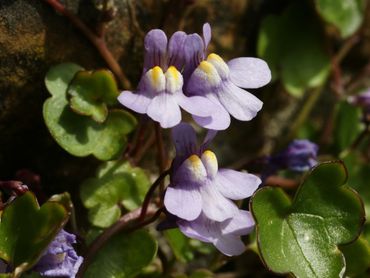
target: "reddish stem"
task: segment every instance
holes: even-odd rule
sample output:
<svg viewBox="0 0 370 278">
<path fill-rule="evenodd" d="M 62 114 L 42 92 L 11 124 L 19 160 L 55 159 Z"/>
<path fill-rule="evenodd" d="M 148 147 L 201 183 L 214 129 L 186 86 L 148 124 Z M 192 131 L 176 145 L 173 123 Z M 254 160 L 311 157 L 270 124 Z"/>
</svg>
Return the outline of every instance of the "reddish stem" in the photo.
<svg viewBox="0 0 370 278">
<path fill-rule="evenodd" d="M 152 185 L 149 189 L 144 199 L 141 212 L 139 217 L 139 221 L 143 221 L 145 219 L 151 199 L 156 189 L 162 182 L 166 176 L 170 173 L 170 168 L 169 170 L 162 172 L 162 173 Z"/>
<path fill-rule="evenodd" d="M 47 3 L 54 8 L 54 10 L 60 13 L 64 16 L 68 18 L 74 26 L 80 30 L 90 41 L 94 45 L 109 67 L 119 80 L 123 88 L 130 89 L 131 87 L 131 83 L 125 75 L 120 66 L 111 53 L 107 47 L 103 36 L 99 36 L 92 32 L 82 20 L 77 16 L 70 11 L 62 4 L 57 0 L 43 0 Z"/>
</svg>

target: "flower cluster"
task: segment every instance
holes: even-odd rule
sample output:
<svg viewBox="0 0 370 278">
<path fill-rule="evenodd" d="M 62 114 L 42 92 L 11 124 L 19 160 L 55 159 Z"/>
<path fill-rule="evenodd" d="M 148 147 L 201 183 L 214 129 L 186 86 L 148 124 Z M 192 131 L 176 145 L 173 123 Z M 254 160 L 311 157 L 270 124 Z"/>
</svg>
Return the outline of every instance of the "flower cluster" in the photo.
<svg viewBox="0 0 370 278">
<path fill-rule="evenodd" d="M 77 273 L 79 268 L 83 261 L 82 257 L 77 255 L 72 245 L 72 244 L 76 243 L 76 239 L 75 235 L 69 233 L 62 229 L 55 238 L 50 244 L 45 252 L 33 270 L 39 272 L 42 276 L 55 277 L 65 277 L 74 278 Z"/>
<path fill-rule="evenodd" d="M 255 225 L 251 212 L 238 208 L 232 200 L 240 200 L 250 197 L 261 183 L 261 179 L 254 175 L 227 169 L 218 169 L 218 163 L 215 154 L 207 148 L 210 141 L 216 134 L 217 130 L 227 129 L 231 121 L 231 116 L 242 121 L 248 121 L 255 117 L 263 103 L 252 94 L 243 89 L 247 88 L 254 89 L 265 85 L 271 80 L 271 71 L 262 59 L 242 57 L 226 62 L 218 55 L 214 53 L 207 54 L 207 48 L 211 38 L 211 28 L 207 22 L 203 27 L 203 35 L 185 33 L 180 31 L 173 34 L 169 40 L 163 31 L 158 29 L 152 30 L 146 35 L 144 43 L 145 51 L 143 72 L 136 91 L 123 91 L 118 98 L 121 104 L 138 113 L 146 114 L 163 128 L 173 128 L 172 133 L 176 151 L 176 155 L 172 167 L 171 181 L 165 193 L 164 204 L 168 214 L 167 224 L 174 223 L 188 237 L 211 243 L 224 254 L 230 256 L 241 254 L 245 248 L 240 236 L 250 233 Z M 191 126 L 181 122 L 182 117 L 180 107 L 191 114 L 195 122 L 210 131 L 202 144 L 199 148 L 196 143 L 196 134 Z"/>
<path fill-rule="evenodd" d="M 212 53 L 207 56 L 207 47 L 211 39 L 211 30 L 208 23 L 203 26 L 203 38 L 197 34 L 189 34 L 179 31 L 173 34 L 169 40 L 163 31 L 158 29 L 152 30 L 146 35 L 144 43 L 145 49 L 144 65 L 141 79 L 135 92 L 123 91 L 118 99 L 123 105 L 138 113 L 146 114 L 164 128 L 172 128 L 181 122 L 181 112 L 180 107 L 191 114 L 196 122 L 203 127 L 216 130 L 225 130 L 230 124 L 230 115 L 239 120 L 246 121 L 251 120 L 262 107 L 262 102 L 250 93 L 240 88 L 258 88 L 268 83 L 272 77 L 266 62 L 257 58 L 236 58 L 227 63 L 217 54 Z"/>
<path fill-rule="evenodd" d="M 251 196 L 258 187 L 261 181 L 257 176 L 228 169 L 218 169 L 217 159 L 214 153 L 206 148 L 211 137 L 210 135 L 198 149 L 196 142 L 195 132 L 190 125 L 183 123 L 174 128 L 172 132 L 177 154 L 174 162 L 171 183 L 167 189 L 164 200 L 165 206 L 168 212 L 177 217 L 177 224 L 182 232 L 189 237 L 212 243 L 223 253 L 230 256 L 241 254 L 244 250 L 244 245 L 240 239 L 241 235 L 247 234 L 254 228 L 254 222 L 251 214 L 247 211 L 239 209 L 231 200 L 240 200 Z"/>
</svg>

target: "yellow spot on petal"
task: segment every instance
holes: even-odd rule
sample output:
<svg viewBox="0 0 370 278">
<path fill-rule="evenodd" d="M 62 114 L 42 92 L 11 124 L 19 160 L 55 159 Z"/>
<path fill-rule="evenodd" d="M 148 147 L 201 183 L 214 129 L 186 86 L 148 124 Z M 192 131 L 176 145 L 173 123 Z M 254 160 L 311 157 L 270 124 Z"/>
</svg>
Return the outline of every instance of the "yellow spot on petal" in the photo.
<svg viewBox="0 0 370 278">
<path fill-rule="evenodd" d="M 215 60 L 220 62 L 224 62 L 222 58 L 218 55 L 214 53 L 212 53 L 208 55 L 207 60 Z"/>
<path fill-rule="evenodd" d="M 207 73 L 207 75 L 208 75 L 212 74 L 215 70 L 214 66 L 210 63 L 206 61 L 202 61 L 199 66 L 203 71 Z"/>
<path fill-rule="evenodd" d="M 216 156 L 212 151 L 208 150 L 204 151 L 206 152 L 203 152 L 201 159 L 207 171 L 208 176 L 211 177 L 215 177 L 217 173 L 218 169 L 218 162 Z"/>
<path fill-rule="evenodd" d="M 163 71 L 159 66 L 155 66 L 152 70 L 152 79 L 155 84 L 158 84 L 161 80 L 162 74 L 163 76 Z"/>
<path fill-rule="evenodd" d="M 213 162 L 213 161 L 217 162 L 217 160 L 216 156 L 212 151 L 208 150 L 204 151 L 203 155 L 209 159 L 209 160 Z"/>
<path fill-rule="evenodd" d="M 172 77 L 173 75 L 173 78 L 177 81 L 179 80 L 179 76 L 180 74 L 178 70 L 177 71 L 176 67 L 172 66 L 170 66 L 167 71 Z"/>
<path fill-rule="evenodd" d="M 192 166 L 196 167 L 194 166 L 200 166 L 197 164 L 201 164 L 201 159 L 196 155 L 192 155 L 188 158 L 192 165 Z"/>
<path fill-rule="evenodd" d="M 180 72 L 174 66 L 170 66 L 167 70 L 165 74 L 166 80 L 166 88 L 167 92 L 171 93 L 175 93 L 182 90 L 183 82 L 183 80 Z"/>
</svg>

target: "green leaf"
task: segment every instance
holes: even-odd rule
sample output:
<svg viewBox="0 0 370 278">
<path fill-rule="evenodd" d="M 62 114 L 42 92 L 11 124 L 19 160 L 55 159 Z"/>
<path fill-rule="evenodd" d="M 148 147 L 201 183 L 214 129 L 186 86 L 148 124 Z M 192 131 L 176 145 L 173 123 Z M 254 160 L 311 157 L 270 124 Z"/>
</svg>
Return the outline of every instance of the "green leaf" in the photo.
<svg viewBox="0 0 370 278">
<path fill-rule="evenodd" d="M 149 265 L 155 256 L 157 251 L 157 243 L 149 234 L 149 233 L 143 230 L 140 230 L 130 234 L 119 234 L 110 239 L 110 240 L 97 254 L 85 273 L 84 278 L 106 277 L 107 278 L 127 278 L 134 277 L 141 272 L 143 268 Z"/>
<path fill-rule="evenodd" d="M 325 83 L 330 71 L 330 60 L 328 55 L 325 51 L 322 38 L 320 34 L 320 27 L 317 23 L 308 6 L 303 1 L 295 1 L 281 16 L 272 15 L 265 18 L 262 22 L 258 40 L 258 55 L 267 61 L 272 70 L 273 79 L 280 78 L 288 92 L 297 97 L 301 97 L 306 90 L 318 87 Z"/>
<path fill-rule="evenodd" d="M 350 104 L 346 101 L 343 101 L 337 104 L 336 119 L 335 123 L 334 136 L 335 141 L 334 143 L 338 153 L 348 148 L 355 139 L 360 133 L 363 128 L 361 122 L 361 109 Z"/>
<path fill-rule="evenodd" d="M 357 275 L 363 274 L 370 266 L 370 246 L 368 242 L 363 237 L 359 237 L 356 241 L 348 245 L 341 246 L 340 248 L 343 253 L 345 257 L 346 263 L 346 276 L 353 277 Z"/>
<path fill-rule="evenodd" d="M 132 131 L 136 125 L 136 119 L 130 114 L 122 110 L 111 110 L 108 115 L 104 123 L 100 124 L 88 117 L 79 115 L 73 112 L 69 107 L 66 92 L 68 85 L 76 73 L 82 69 L 78 66 L 73 64 L 60 64 L 50 69 L 46 76 L 45 83 L 52 97 L 45 101 L 43 109 L 43 114 L 45 122 L 51 134 L 60 146 L 72 155 L 83 157 L 91 154 L 102 160 L 108 160 L 113 159 L 119 156 L 126 146 L 127 142 L 126 135 Z"/>
<path fill-rule="evenodd" d="M 180 229 L 169 229 L 171 230 L 166 230 L 164 233 L 167 240 L 176 258 L 183 263 L 191 261 L 194 257 L 192 250 L 192 249 L 189 243 L 189 239 L 182 234 L 179 230 Z"/>
<path fill-rule="evenodd" d="M 107 104 L 112 105 L 116 104 L 119 93 L 116 82 L 113 75 L 110 71 L 102 69 L 104 70 L 90 71 L 80 71 L 76 73 L 69 87 L 67 92 L 70 96 L 70 106 L 76 113 L 92 117 L 92 119 L 100 123 L 104 122 L 107 118 L 108 112 Z"/>
<path fill-rule="evenodd" d="M 150 186 L 150 182 L 147 176 L 143 170 L 139 168 L 130 166 L 129 163 L 121 161 L 113 161 L 104 163 L 98 170 L 96 177 L 88 179 L 81 185 L 80 194 L 84 206 L 89 209 L 89 219 L 92 224 L 98 227 L 107 227 L 117 221 L 121 215 L 121 205 L 128 210 L 133 210 L 139 207 L 143 201 L 146 193 Z"/>
<path fill-rule="evenodd" d="M 351 35 L 359 28 L 362 23 L 364 16 L 366 1 L 362 0 L 347 0 L 343 1 L 333 0 L 315 0 L 316 7 L 320 15 L 328 22 L 334 25 L 340 32 L 342 37 L 345 38 Z"/>
<path fill-rule="evenodd" d="M 257 238 L 261 257 L 268 268 L 277 273 L 292 273 L 298 277 L 342 277 L 345 269 L 344 257 L 336 245 L 352 242 L 359 235 L 364 219 L 364 213 L 361 200 L 357 194 L 349 187 L 344 185 L 347 179 L 347 173 L 344 165 L 340 162 L 327 162 L 319 165 L 311 171 L 299 188 L 293 201 L 279 188 L 265 187 L 257 191 L 252 199 L 251 208 L 255 218 L 257 227 Z"/>
<path fill-rule="evenodd" d="M 367 161 L 367 158 L 362 158 L 362 153 L 354 151 L 348 155 L 344 159 L 344 161 L 347 166 L 349 177 L 348 184 L 358 192 L 362 199 L 364 203 L 365 210 L 367 218 L 365 221 L 370 222 L 369 216 L 370 214 L 370 192 L 369 188 L 370 180 L 370 166 Z"/>
<path fill-rule="evenodd" d="M 35 197 L 32 192 L 28 192 L 17 198 L 9 205 L 5 208 L 1 216 L 0 233 L 0 258 L 11 264 L 15 269 L 14 273 L 21 273 L 31 268 L 38 260 L 51 241 L 65 224 L 69 218 L 70 212 L 68 208 L 70 204 L 67 205 L 68 194 L 64 194 L 59 198 L 64 201 L 60 203 L 56 201 L 59 197 L 55 196 L 54 199 L 50 200 L 44 204 L 40 208 Z"/>
</svg>

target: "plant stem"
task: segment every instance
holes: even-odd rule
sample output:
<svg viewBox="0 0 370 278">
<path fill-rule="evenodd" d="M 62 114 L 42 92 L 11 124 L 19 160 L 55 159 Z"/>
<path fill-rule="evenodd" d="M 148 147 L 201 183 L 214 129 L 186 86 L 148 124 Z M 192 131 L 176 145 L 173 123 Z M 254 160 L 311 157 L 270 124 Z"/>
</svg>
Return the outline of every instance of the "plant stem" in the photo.
<svg viewBox="0 0 370 278">
<path fill-rule="evenodd" d="M 157 219 L 162 211 L 161 208 L 156 210 L 154 207 L 149 207 L 146 214 L 149 217 L 144 221 L 137 221 L 141 213 L 142 208 L 139 208 L 122 216 L 118 221 L 108 228 L 100 235 L 99 235 L 89 247 L 84 258 L 84 262 L 80 267 L 78 272 L 76 276 L 78 278 L 82 278 L 84 274 L 96 253 L 103 247 L 108 240 L 118 233 L 123 231 L 127 232 L 131 232 L 136 230 L 153 222 Z"/>
<path fill-rule="evenodd" d="M 159 172 L 162 173 L 163 173 L 166 167 L 166 157 L 163 140 L 161 130 L 159 123 L 155 123 L 155 132 L 156 140 L 158 155 Z M 162 181 L 160 184 L 160 190 L 162 194 L 164 191 L 164 184 Z"/>
<path fill-rule="evenodd" d="M 57 0 L 43 0 L 47 3 L 54 8 L 54 10 L 60 13 L 64 16 L 68 18 L 72 24 L 82 32 L 90 41 L 94 45 L 109 67 L 119 80 L 123 88 L 128 89 L 132 88 L 130 82 L 122 70 L 120 66 L 107 47 L 103 36 L 99 36 L 92 32 L 90 28 L 77 16 L 70 11 L 62 4 Z"/>
<path fill-rule="evenodd" d="M 306 119 L 310 114 L 321 93 L 323 89 L 323 87 L 318 87 L 311 92 L 304 104 L 299 114 L 296 118 L 296 119 L 291 126 L 290 130 L 287 136 L 285 137 L 288 142 L 295 138 L 296 134 L 297 134 L 299 129 Z"/>
<path fill-rule="evenodd" d="M 143 221 L 145 219 L 146 215 L 150 202 L 151 199 L 156 189 L 162 182 L 166 176 L 170 173 L 170 169 L 167 170 L 163 172 L 162 173 L 152 185 L 149 189 L 144 199 L 141 211 L 139 218 L 139 221 Z"/>
</svg>

